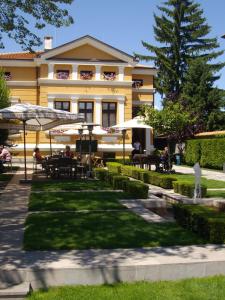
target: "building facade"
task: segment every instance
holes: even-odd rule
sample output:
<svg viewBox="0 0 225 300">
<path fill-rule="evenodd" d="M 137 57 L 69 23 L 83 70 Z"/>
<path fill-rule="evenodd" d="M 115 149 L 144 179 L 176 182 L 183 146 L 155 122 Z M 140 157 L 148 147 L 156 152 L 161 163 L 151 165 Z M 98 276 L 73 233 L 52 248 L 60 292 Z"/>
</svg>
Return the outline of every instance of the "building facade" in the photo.
<svg viewBox="0 0 225 300">
<path fill-rule="evenodd" d="M 75 113 L 83 113 L 87 122 L 92 122 L 99 125 L 108 131 L 107 135 L 95 137 L 98 141 L 98 151 L 111 155 L 121 156 L 122 150 L 122 136 L 120 131 L 111 131 L 110 126 L 129 120 L 136 115 L 141 104 L 154 105 L 154 77 L 156 73 L 156 69 L 150 66 L 142 65 L 132 56 L 90 36 L 86 36 L 52 49 L 52 37 L 45 37 L 45 50 L 33 53 L 17 52 L 0 54 L 0 65 L 5 73 L 5 78 L 10 89 L 10 95 L 11 103 L 29 103 L 43 106 L 47 106 Z M 149 151 L 153 148 L 152 141 L 152 134 L 150 130 L 135 130 L 127 130 L 126 139 L 126 150 L 128 154 L 132 149 L 132 139 L 140 140 L 144 149 Z M 28 132 L 27 137 L 27 148 L 30 153 L 37 144 L 43 152 L 49 152 L 49 134 L 45 132 Z M 59 150 L 66 144 L 74 145 L 79 136 L 63 136 L 63 130 L 58 134 L 53 135 L 52 146 L 54 150 Z M 22 156 L 23 143 L 22 136 L 17 134 L 12 142 L 16 144 L 15 151 Z"/>
</svg>

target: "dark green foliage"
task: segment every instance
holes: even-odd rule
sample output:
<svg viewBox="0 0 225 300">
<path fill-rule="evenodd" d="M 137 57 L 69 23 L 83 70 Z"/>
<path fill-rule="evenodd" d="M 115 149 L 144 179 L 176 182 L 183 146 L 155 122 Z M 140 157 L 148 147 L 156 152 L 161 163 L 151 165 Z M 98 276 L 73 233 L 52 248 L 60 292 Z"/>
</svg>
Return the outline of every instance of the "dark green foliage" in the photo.
<svg viewBox="0 0 225 300">
<path fill-rule="evenodd" d="M 164 6 L 159 6 L 160 16 L 155 15 L 155 21 L 154 32 L 156 41 L 162 45 L 158 46 L 152 45 L 146 42 L 142 42 L 143 46 L 153 54 L 149 56 L 139 55 L 140 59 L 150 60 L 154 61 L 158 70 L 156 82 L 156 87 L 159 92 L 166 97 L 166 100 L 172 101 L 176 101 L 179 97 L 182 90 L 185 79 L 185 75 L 190 61 L 195 58 L 204 57 L 205 61 L 210 61 L 223 53 L 223 51 L 216 52 L 214 49 L 218 48 L 218 44 L 217 39 L 208 37 L 210 30 L 199 4 L 192 0 L 169 0 L 164 2 Z M 223 67 L 223 64 L 211 64 L 211 69 L 218 71 Z"/>
<path fill-rule="evenodd" d="M 110 185 L 113 185 L 113 178 L 114 176 L 118 176 L 119 174 L 115 172 L 108 172 L 107 177 L 105 180 L 107 180 Z"/>
<path fill-rule="evenodd" d="M 223 167 L 223 163 L 225 163 L 225 139 L 223 138 L 217 138 L 213 139 L 208 139 L 188 140 L 186 143 L 185 160 L 187 164 L 192 165 L 197 162 L 200 162 L 200 165 L 203 167 L 218 169 L 222 169 Z"/>
<path fill-rule="evenodd" d="M 193 165 L 197 162 L 200 162 L 201 152 L 201 147 L 200 140 L 188 140 L 186 141 L 185 156 L 185 161 L 187 164 L 192 166 Z"/>
<path fill-rule="evenodd" d="M 104 181 L 106 178 L 108 174 L 108 171 L 106 169 L 100 168 L 96 168 L 92 171 L 94 171 L 94 176 L 98 179 Z"/>
<path fill-rule="evenodd" d="M 107 162 L 106 165 L 109 171 L 109 172 L 120 173 L 121 173 L 121 164 L 116 162 Z"/>
<path fill-rule="evenodd" d="M 214 83 L 218 78 L 213 72 L 210 65 L 209 65 L 202 59 L 196 59 L 191 62 L 187 73 L 185 77 L 185 81 L 181 98 L 186 111 L 190 113 L 191 116 L 195 117 L 195 130 L 202 131 L 209 130 L 225 129 L 225 113 L 220 111 L 223 106 L 224 108 L 224 91 L 214 87 Z"/>
<path fill-rule="evenodd" d="M 3 35 L 1 34 L 6 34 L 22 47 L 25 51 L 26 50 L 32 51 L 33 47 L 40 46 L 42 43 L 41 39 L 33 32 L 35 31 L 29 29 L 29 24 L 28 20 L 30 15 L 35 21 L 34 25 L 37 30 L 41 30 L 48 24 L 49 24 L 58 28 L 64 26 L 68 26 L 74 22 L 71 16 L 69 16 L 68 12 L 65 8 L 65 4 L 71 4 L 74 0 L 47 0 L 30 1 L 10 0 L 1 0 L 0 3 L 0 48 L 5 47 L 2 41 Z"/>
<path fill-rule="evenodd" d="M 125 181 L 129 181 L 129 178 L 125 176 L 119 175 L 117 176 L 113 176 L 113 180 L 112 178 L 113 184 L 113 188 L 116 189 L 123 189 L 124 187 L 124 183 Z"/>
<path fill-rule="evenodd" d="M 149 188 L 148 185 L 145 184 L 139 181 L 125 181 L 124 183 L 124 187 L 125 191 L 133 198 L 136 199 L 144 199 L 148 198 L 148 192 Z"/>
<path fill-rule="evenodd" d="M 186 196 L 190 198 L 193 198 L 194 194 L 195 184 L 193 183 L 182 181 L 175 181 L 174 183 L 173 181 L 174 192 Z M 201 185 L 201 193 L 202 197 L 206 197 L 207 193 L 207 187 L 205 185 Z"/>
<path fill-rule="evenodd" d="M 174 208 L 174 215 L 178 223 L 185 228 L 190 230 L 196 233 L 207 241 L 211 243 L 216 243 L 220 244 L 225 242 L 225 217 L 224 213 L 215 211 L 215 209 L 203 206 L 197 205 L 189 205 L 177 204 L 173 206 Z"/>
<path fill-rule="evenodd" d="M 151 171 L 148 171 L 148 174 L 145 175 L 145 179 L 147 183 L 154 185 L 159 186 L 166 189 L 172 189 L 173 187 L 173 181 L 176 181 L 177 179 L 169 175 L 165 174 L 163 174 Z"/>
</svg>

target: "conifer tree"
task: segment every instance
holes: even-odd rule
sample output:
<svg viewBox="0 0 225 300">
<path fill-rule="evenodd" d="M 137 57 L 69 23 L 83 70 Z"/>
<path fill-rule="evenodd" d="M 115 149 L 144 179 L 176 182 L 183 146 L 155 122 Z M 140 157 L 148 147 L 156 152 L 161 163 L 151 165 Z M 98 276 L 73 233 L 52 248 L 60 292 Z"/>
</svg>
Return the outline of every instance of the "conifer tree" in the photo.
<svg viewBox="0 0 225 300">
<path fill-rule="evenodd" d="M 155 38 L 159 45 L 158 46 L 152 45 L 146 42 L 142 41 L 144 47 L 151 52 L 151 55 L 138 55 L 139 58 L 147 61 L 152 60 L 158 69 L 158 74 L 155 82 L 157 91 L 161 93 L 164 99 L 166 105 L 167 100 L 171 100 L 176 101 L 179 97 L 183 87 L 185 74 L 188 68 L 189 62 L 194 59 L 200 57 L 204 58 L 206 62 L 210 63 L 211 69 L 215 71 L 218 71 L 225 65 L 221 63 L 213 64 L 211 61 L 221 55 L 224 51 L 217 51 L 218 46 L 219 46 L 216 38 L 208 38 L 207 36 L 210 32 L 210 28 L 207 23 L 199 4 L 192 0 L 168 0 L 158 7 L 161 14 L 160 16 L 154 15 L 155 21 L 154 30 Z"/>
</svg>

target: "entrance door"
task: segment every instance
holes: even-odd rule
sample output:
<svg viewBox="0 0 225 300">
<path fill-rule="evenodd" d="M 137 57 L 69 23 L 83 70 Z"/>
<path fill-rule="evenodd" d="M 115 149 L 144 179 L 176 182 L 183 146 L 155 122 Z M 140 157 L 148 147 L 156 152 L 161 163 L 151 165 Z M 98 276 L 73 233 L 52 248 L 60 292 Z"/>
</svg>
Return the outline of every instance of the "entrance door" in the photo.
<svg viewBox="0 0 225 300">
<path fill-rule="evenodd" d="M 135 141 L 139 141 L 141 143 L 141 147 L 142 151 L 146 148 L 145 137 L 145 129 L 141 128 L 133 128 L 132 131 L 132 145 Z"/>
</svg>

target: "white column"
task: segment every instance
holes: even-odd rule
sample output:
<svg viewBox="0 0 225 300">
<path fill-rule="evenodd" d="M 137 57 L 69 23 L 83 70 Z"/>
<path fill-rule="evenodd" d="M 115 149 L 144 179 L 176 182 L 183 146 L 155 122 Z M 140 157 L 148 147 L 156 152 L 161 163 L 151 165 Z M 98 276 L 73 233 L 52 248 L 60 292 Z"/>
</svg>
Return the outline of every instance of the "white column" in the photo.
<svg viewBox="0 0 225 300">
<path fill-rule="evenodd" d="M 78 65 L 76 64 L 72 64 L 72 80 L 77 80 L 78 78 Z"/>
<path fill-rule="evenodd" d="M 52 63 L 48 64 L 48 79 L 54 79 L 54 64 L 50 64 Z"/>
<path fill-rule="evenodd" d="M 119 66 L 119 73 L 118 80 L 120 81 L 124 81 L 124 66 Z"/>
<path fill-rule="evenodd" d="M 151 142 L 151 129 L 147 129 L 146 127 L 145 132 L 145 138 L 146 150 L 146 154 L 149 155 L 150 155 L 150 152 L 152 147 Z"/>
<path fill-rule="evenodd" d="M 96 65 L 95 68 L 96 69 L 95 74 L 95 80 L 101 80 L 101 66 L 100 65 Z"/>
<path fill-rule="evenodd" d="M 78 101 L 79 97 L 77 97 L 73 96 L 72 98 L 71 96 L 71 112 L 77 114 L 78 112 Z"/>
<path fill-rule="evenodd" d="M 118 102 L 118 106 L 119 118 L 118 123 L 123 123 L 125 119 L 125 106 L 124 99 L 119 99 Z"/>
<path fill-rule="evenodd" d="M 101 104 L 102 98 L 95 98 L 95 123 L 99 125 L 102 125 L 102 106 Z"/>
<path fill-rule="evenodd" d="M 54 110 L 54 98 L 52 97 L 50 98 L 49 96 L 48 101 L 48 106 L 49 108 L 53 108 Z"/>
</svg>

